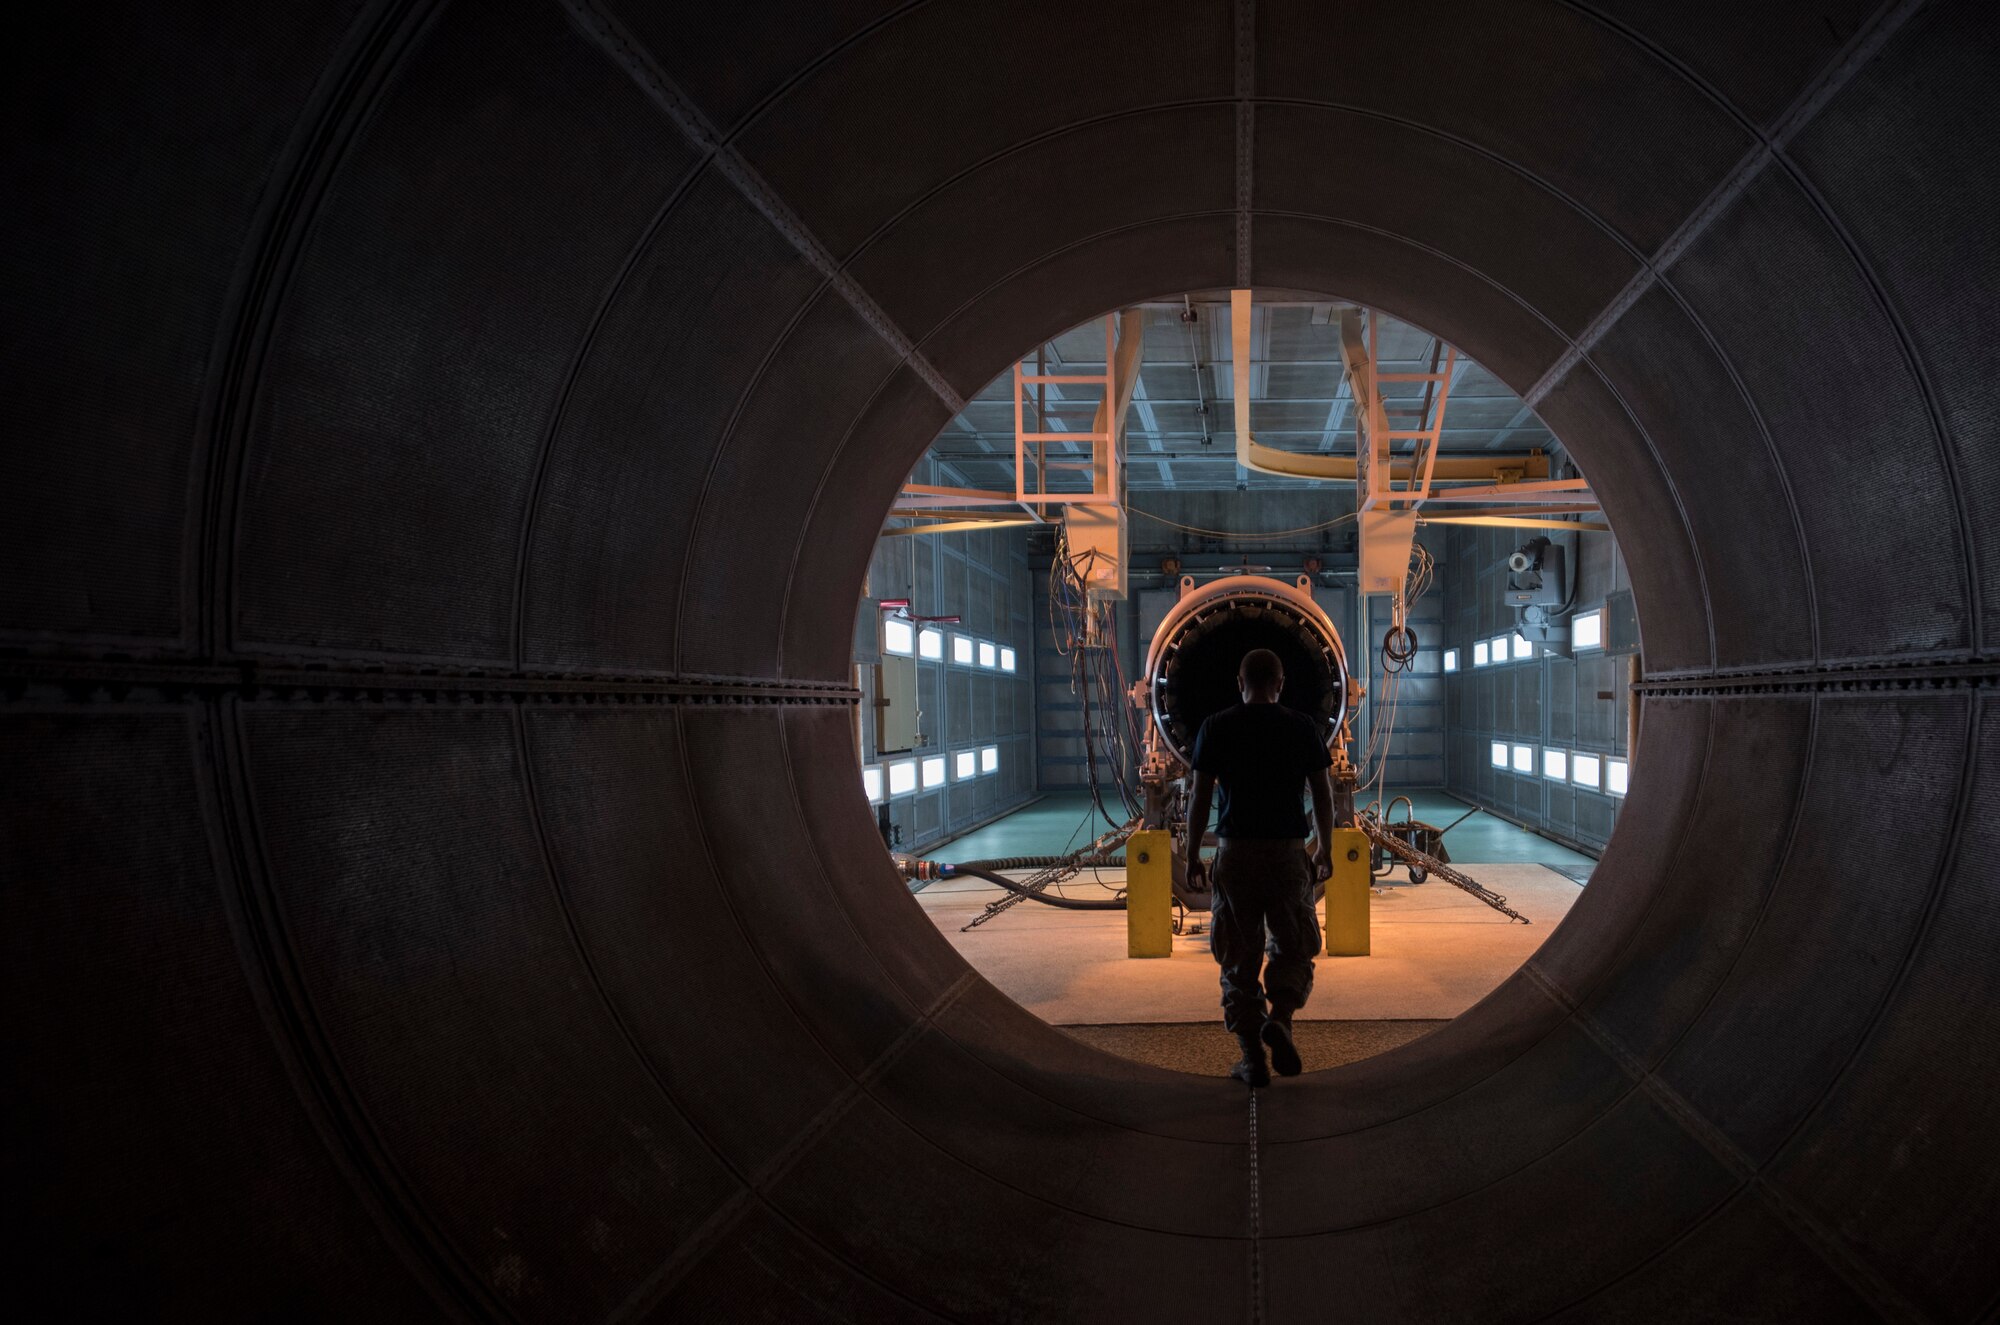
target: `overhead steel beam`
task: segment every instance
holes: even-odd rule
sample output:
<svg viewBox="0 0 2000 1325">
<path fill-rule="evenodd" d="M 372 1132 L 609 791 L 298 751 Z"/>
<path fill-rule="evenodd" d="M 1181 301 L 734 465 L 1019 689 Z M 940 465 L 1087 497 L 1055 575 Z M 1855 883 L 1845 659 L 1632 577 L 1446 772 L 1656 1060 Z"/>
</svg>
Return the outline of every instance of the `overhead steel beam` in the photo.
<svg viewBox="0 0 2000 1325">
<path fill-rule="evenodd" d="M 1023 515 L 1014 517 L 984 517 L 973 519 L 951 520 L 907 526 L 886 528 L 881 531 L 881 537 L 912 536 L 959 532 L 1006 527 L 1015 527 L 1039 523 L 1033 516 Z"/>
<path fill-rule="evenodd" d="M 1431 494 L 1430 500 L 1441 502 L 1471 502 L 1528 503 L 1567 499 L 1573 500 L 1590 496 L 1589 481 L 1582 479 L 1502 483 L 1486 487 L 1462 488 Z"/>
<path fill-rule="evenodd" d="M 1505 517 L 1570 515 L 1601 516 L 1601 508 L 1595 504 L 1559 504 L 1454 508 L 1434 513 L 1427 504 L 1425 518 L 1442 520 L 1481 516 Z"/>
<path fill-rule="evenodd" d="M 952 507 L 1010 506 L 1017 504 L 1017 498 L 1010 492 L 996 490 L 963 488 L 921 484 L 905 484 L 894 502 L 898 511 L 917 506 Z"/>
<path fill-rule="evenodd" d="M 1470 452 L 1440 454 L 1433 473 L 1434 499 L 1437 494 L 1436 484 L 1457 483 L 1505 484 L 1543 479 L 1549 472 L 1549 457 L 1543 452 L 1513 453 Z M 1212 463 L 1234 463 L 1234 456 L 1226 449 L 1206 448 L 1147 452 L 1143 459 L 1189 464 Z M 1353 456 L 1324 456 L 1335 478 L 1351 481 L 1355 476 Z M 958 461 L 1001 463 L 1001 456 L 988 457 L 977 453 L 939 452 L 941 458 Z M 1391 461 L 1393 475 L 1400 480 L 1408 479 L 1413 471 L 1409 457 L 1397 457 Z"/>
<path fill-rule="evenodd" d="M 1419 513 L 1418 524 L 1461 525 L 1500 527 L 1540 528 L 1571 531 L 1610 532 L 1609 525 L 1601 522 L 1564 520 L 1517 515 L 1467 515 L 1435 516 Z"/>
</svg>

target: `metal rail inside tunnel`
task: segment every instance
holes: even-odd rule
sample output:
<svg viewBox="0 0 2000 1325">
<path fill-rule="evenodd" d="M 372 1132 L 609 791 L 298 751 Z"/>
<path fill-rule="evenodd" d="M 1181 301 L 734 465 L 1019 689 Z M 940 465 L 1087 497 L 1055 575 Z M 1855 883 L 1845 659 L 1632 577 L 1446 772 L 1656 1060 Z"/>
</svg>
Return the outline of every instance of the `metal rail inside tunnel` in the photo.
<svg viewBox="0 0 2000 1325">
<path fill-rule="evenodd" d="M 1996 11 L 1983 3 L 1364 5 L 1287 0 L 688 6 L 625 0 L 59 6 L 21 41 L 7 154 L 8 473 L 0 508 L 10 1295 L 118 1318 L 1302 1320 L 1331 1308 L 1361 1320 L 1981 1318 L 2000 1292 L 1991 1080 L 2000 1036 L 1994 682 L 2000 515 L 1994 444 Z M 1135 300 L 1246 284 L 1364 301 L 1447 337 L 1535 406 L 1591 477 L 1631 563 L 1649 676 L 1631 798 L 1592 884 L 1528 966 L 1447 1028 L 1404 1049 L 1266 1091 L 1250 1134 L 1241 1089 L 1104 1056 L 1036 1021 L 968 970 L 895 879 L 854 778 L 846 657 L 858 581 L 898 482 L 950 416 L 1026 346 Z"/>
</svg>

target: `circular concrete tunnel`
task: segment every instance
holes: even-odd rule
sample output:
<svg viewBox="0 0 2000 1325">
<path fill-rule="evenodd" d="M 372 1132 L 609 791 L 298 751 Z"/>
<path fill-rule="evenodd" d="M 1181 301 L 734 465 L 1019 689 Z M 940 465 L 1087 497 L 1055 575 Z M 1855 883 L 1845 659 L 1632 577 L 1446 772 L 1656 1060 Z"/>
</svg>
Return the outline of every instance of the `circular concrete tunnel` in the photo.
<svg viewBox="0 0 2000 1325">
<path fill-rule="evenodd" d="M 2000 739 L 1991 696 L 2000 605 L 1996 12 L 1977 0 L 1331 4 L 1302 0 L 680 6 L 653 0 L 307 1 L 289 5 L 71 6 L 45 14 L 8 89 L 8 480 L 0 489 L 10 1296 L 118 1318 L 1237 1320 L 1978 1319 L 1996 1307 Z M 1043 337 L 1138 299 L 1245 285 L 1364 301 L 1449 338 L 1533 404 L 1594 481 L 1631 564 L 1648 670 L 1632 796 L 1592 884 L 1526 968 L 1450 1026 L 1401 1050 L 1259 1093 L 1103 1056 L 1035 1020 L 973 975 L 920 913 L 883 855 L 855 776 L 848 646 L 862 571 L 896 485 L 961 402 Z"/>
</svg>

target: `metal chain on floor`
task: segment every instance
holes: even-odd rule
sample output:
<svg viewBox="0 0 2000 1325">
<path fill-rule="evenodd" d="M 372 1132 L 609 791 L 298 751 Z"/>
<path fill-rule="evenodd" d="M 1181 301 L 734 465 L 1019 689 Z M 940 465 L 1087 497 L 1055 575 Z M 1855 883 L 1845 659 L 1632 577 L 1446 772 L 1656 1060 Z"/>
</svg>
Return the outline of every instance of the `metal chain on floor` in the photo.
<svg viewBox="0 0 2000 1325">
<path fill-rule="evenodd" d="M 983 911 L 960 929 L 961 933 L 968 932 L 1027 899 L 1026 892 L 1041 892 L 1052 886 L 1059 885 L 1081 873 L 1083 866 L 1077 863 L 1068 863 L 1039 871 L 1022 881 L 1023 893 L 1009 892 L 987 904 Z"/>
<path fill-rule="evenodd" d="M 1411 846 L 1393 835 L 1377 819 L 1364 815 L 1358 820 L 1359 825 L 1372 841 L 1408 865 L 1420 867 L 1477 898 L 1489 906 L 1524 924 L 1532 924 L 1528 918 L 1509 906 L 1506 897 L 1496 893 L 1441 861 Z"/>
</svg>

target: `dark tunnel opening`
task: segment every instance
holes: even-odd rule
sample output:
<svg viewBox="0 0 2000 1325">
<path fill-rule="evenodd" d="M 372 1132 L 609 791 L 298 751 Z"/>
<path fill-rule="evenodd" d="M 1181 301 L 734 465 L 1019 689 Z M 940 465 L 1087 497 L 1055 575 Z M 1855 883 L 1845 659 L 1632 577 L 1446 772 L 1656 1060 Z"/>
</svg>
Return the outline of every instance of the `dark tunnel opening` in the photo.
<svg viewBox="0 0 2000 1325">
<path fill-rule="evenodd" d="M 16 1295 L 123 1318 L 1295 1319 L 1338 1298 L 1365 1319 L 1987 1319 L 2000 1303 L 1990 1085 L 2000 1030 L 1996 890 L 1994 291 L 2000 20 L 1970 0 L 1682 8 L 1604 2 L 1371 8 L 1281 0 L 1093 5 L 1026 61 L 1026 14 L 1001 4 L 694 9 L 632 0 L 393 1 L 157 13 L 90 5 L 50 16 L 10 89 L 7 361 L 12 479 L 0 500 L 0 814 Z M 1435 1036 L 1262 1096 L 1100 1055 L 1042 1025 L 964 967 L 890 872 L 852 774 L 851 592 L 899 481 L 941 426 L 1023 345 L 1161 289 L 1325 289 L 1437 330 L 1522 395 L 1587 468 L 1629 553 L 1647 666 L 1633 800 L 1587 894 L 1522 972 Z"/>
</svg>

